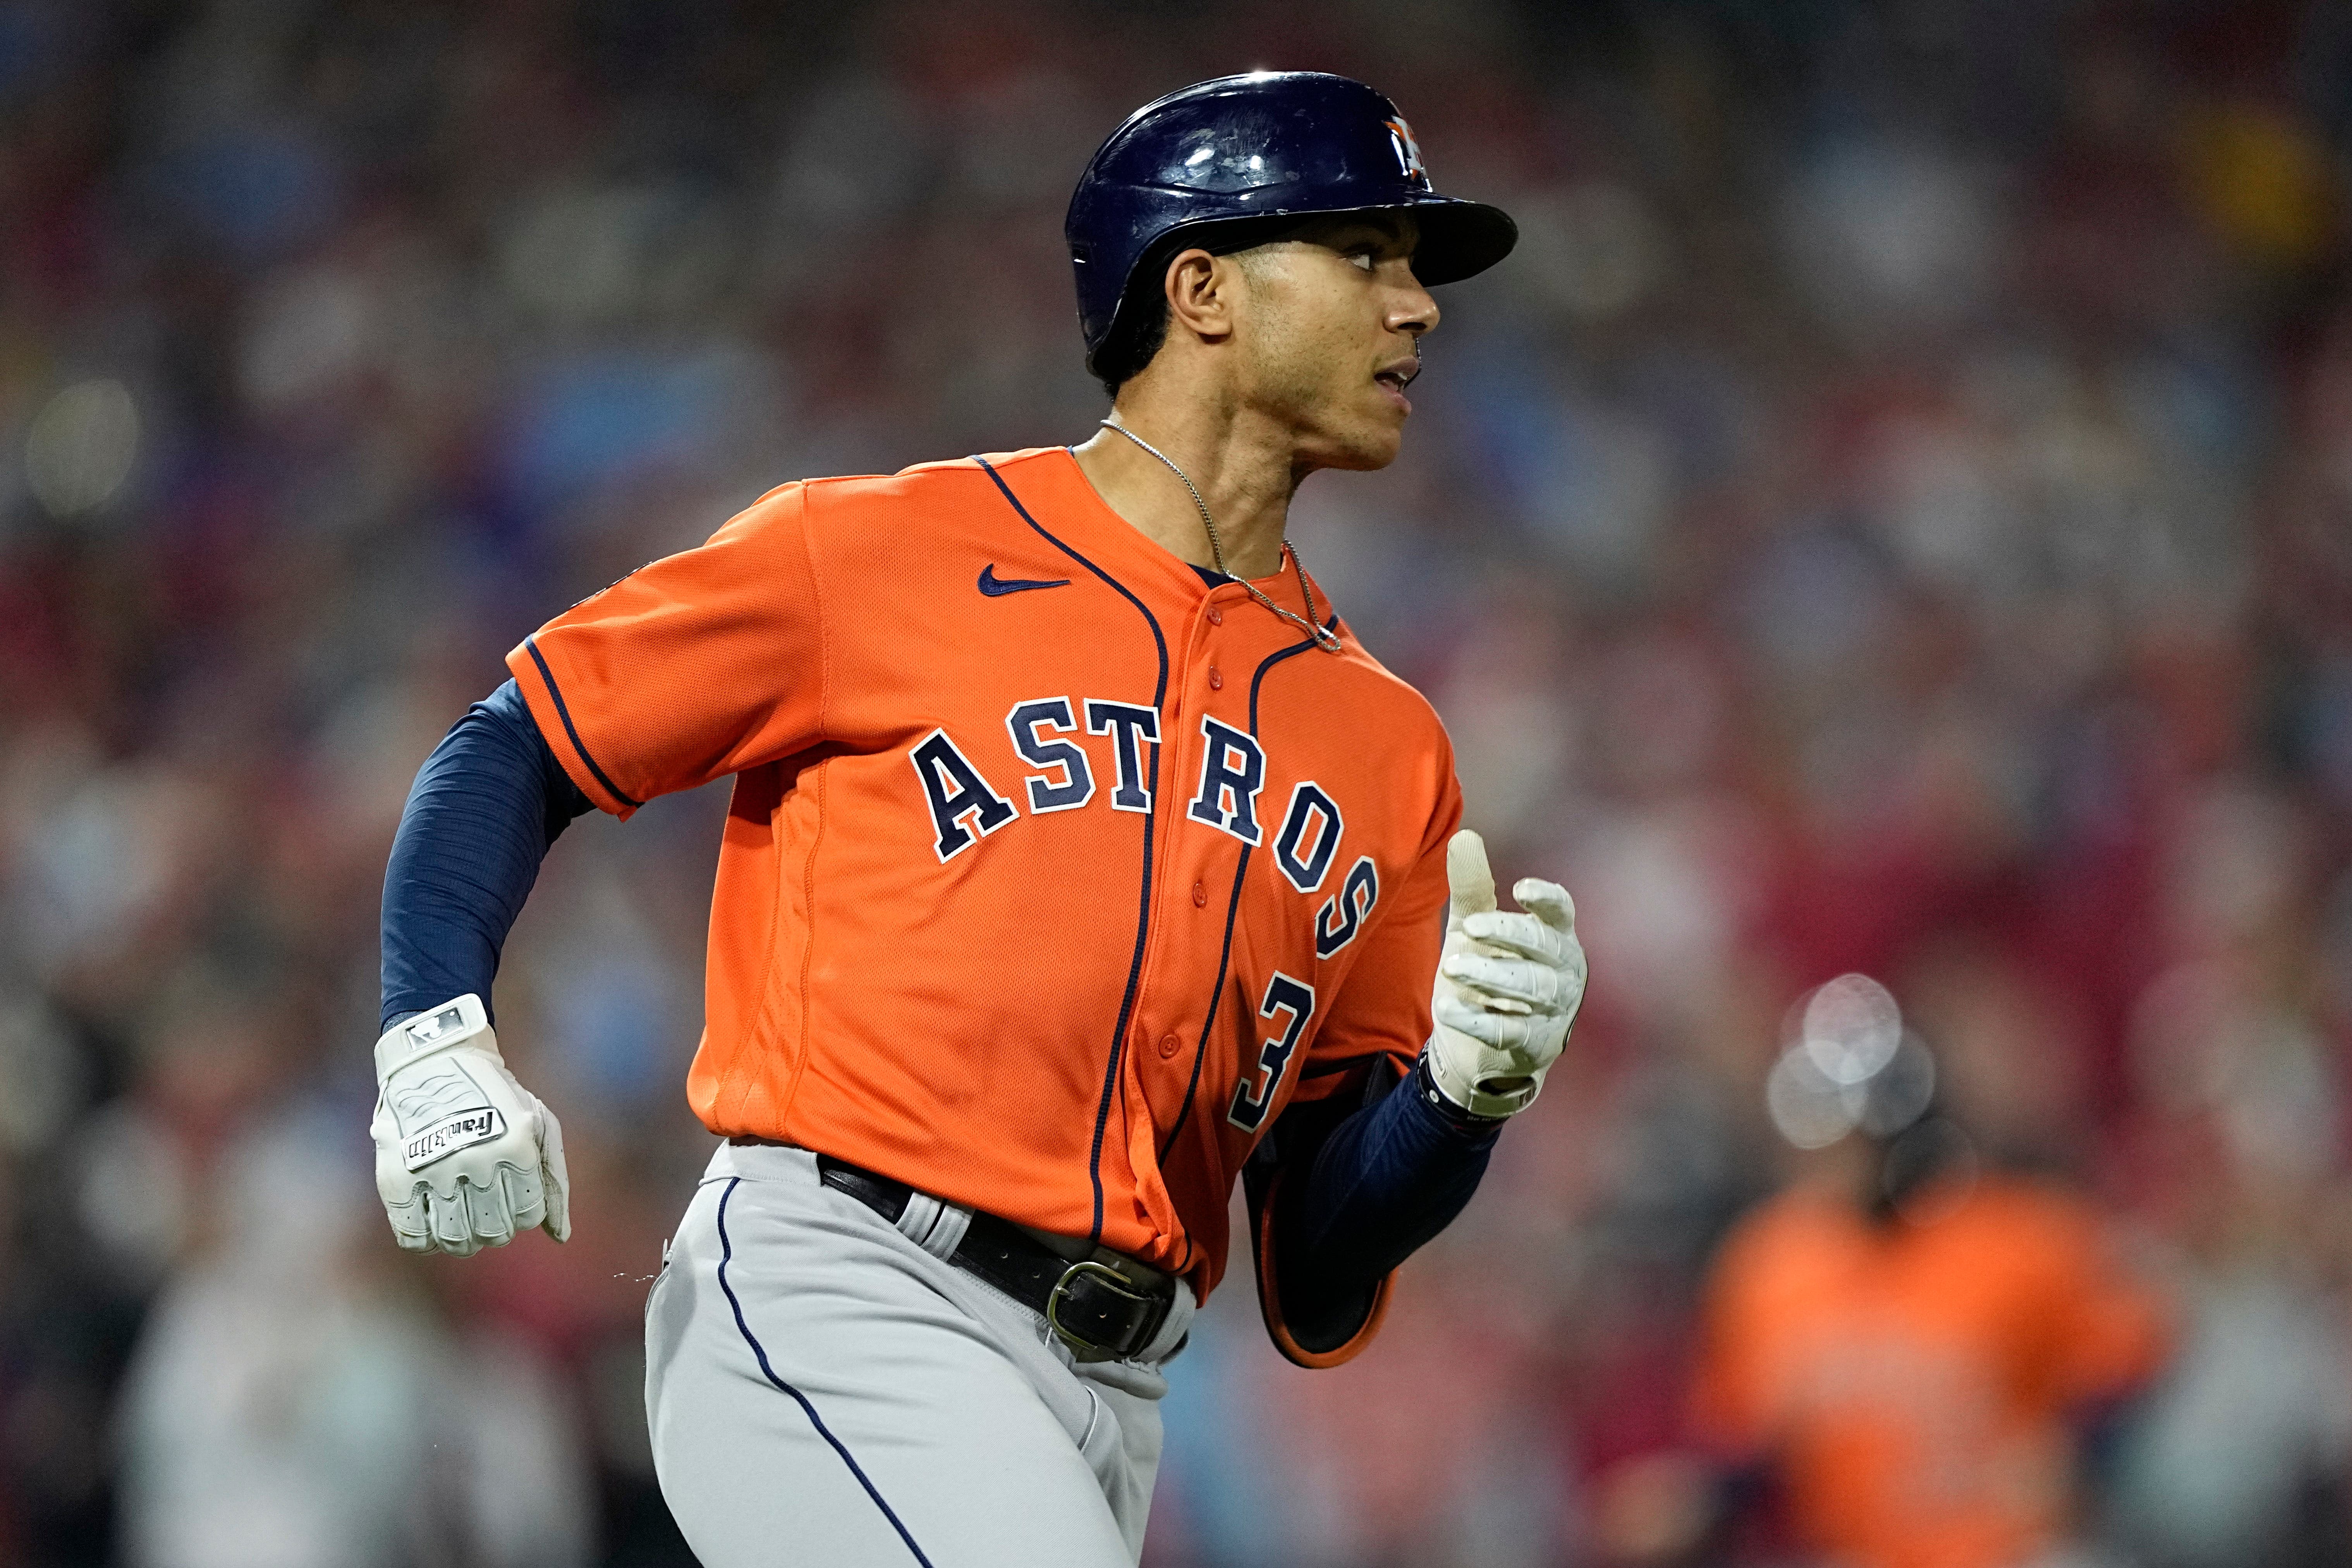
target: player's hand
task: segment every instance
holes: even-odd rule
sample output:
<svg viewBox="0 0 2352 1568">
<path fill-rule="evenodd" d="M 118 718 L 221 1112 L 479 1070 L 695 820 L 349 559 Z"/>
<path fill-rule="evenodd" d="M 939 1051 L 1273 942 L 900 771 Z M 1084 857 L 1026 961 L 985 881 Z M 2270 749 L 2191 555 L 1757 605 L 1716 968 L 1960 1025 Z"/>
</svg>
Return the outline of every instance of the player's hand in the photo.
<svg viewBox="0 0 2352 1568">
<path fill-rule="evenodd" d="M 471 993 L 394 1026 L 374 1047 L 380 1094 L 372 1123 L 379 1190 L 399 1245 L 414 1251 L 441 1250 L 460 1257 L 511 1241 L 519 1231 L 540 1226 L 559 1242 L 570 1237 L 567 1177 L 560 1128 L 546 1107 L 520 1085 L 504 1065 L 480 998 Z"/>
<path fill-rule="evenodd" d="M 1499 910 L 1483 841 L 1474 831 L 1454 834 L 1446 852 L 1452 904 L 1433 998 L 1435 1026 L 1429 1047 L 1431 1072 L 1441 1092 L 1466 1110 L 1487 1117 L 1513 1114 L 1534 1100 L 1548 1068 L 1560 1056 L 1585 989 L 1586 960 L 1574 931 L 1574 906 L 1564 888 L 1529 878 L 1516 883 L 1513 895 L 1527 912 Z"/>
</svg>

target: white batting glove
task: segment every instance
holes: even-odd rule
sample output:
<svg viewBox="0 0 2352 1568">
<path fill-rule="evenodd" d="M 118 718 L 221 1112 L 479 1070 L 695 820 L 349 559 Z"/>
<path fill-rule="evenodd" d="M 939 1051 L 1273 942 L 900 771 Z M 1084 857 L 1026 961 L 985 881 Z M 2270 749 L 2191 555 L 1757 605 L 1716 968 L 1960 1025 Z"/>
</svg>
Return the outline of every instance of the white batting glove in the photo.
<svg viewBox="0 0 2352 1568">
<path fill-rule="evenodd" d="M 1490 1118 L 1513 1114 L 1533 1102 L 1547 1071 L 1561 1053 L 1585 989 L 1586 959 L 1574 932 L 1574 906 L 1565 889 L 1548 881 L 1527 878 L 1514 885 L 1514 897 L 1528 912 L 1499 911 L 1483 840 L 1465 829 L 1455 834 L 1446 848 L 1452 904 L 1432 1003 L 1436 1025 L 1428 1049 L 1432 1078 L 1447 1099 L 1471 1113 Z"/>
<path fill-rule="evenodd" d="M 504 1065 L 481 998 L 468 994 L 394 1026 L 374 1047 L 379 1098 L 370 1129 L 376 1146 L 376 1182 L 399 1245 L 413 1251 L 439 1250 L 461 1257 L 510 1242 L 519 1231 L 540 1226 L 559 1242 L 569 1239 L 568 1183 L 559 1124 L 544 1105 L 521 1087 Z"/>
</svg>

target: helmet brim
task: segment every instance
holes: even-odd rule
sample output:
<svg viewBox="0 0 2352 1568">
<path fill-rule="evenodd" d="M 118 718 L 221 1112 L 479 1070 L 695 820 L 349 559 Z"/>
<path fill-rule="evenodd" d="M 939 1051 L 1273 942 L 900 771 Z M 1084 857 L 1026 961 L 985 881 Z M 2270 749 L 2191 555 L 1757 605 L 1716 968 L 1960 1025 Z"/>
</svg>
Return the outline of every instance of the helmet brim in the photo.
<svg viewBox="0 0 2352 1568">
<path fill-rule="evenodd" d="M 1267 243 L 1302 223 L 1375 213 L 1411 213 L 1420 231 L 1412 262 L 1415 278 L 1425 287 L 1439 287 L 1475 276 L 1504 259 L 1515 247 L 1519 234 L 1516 223 L 1498 207 L 1465 199 L 1432 195 L 1400 202 L 1342 209 L 1304 208 L 1293 211 L 1276 208 L 1244 216 L 1181 226 L 1155 241 L 1146 260 L 1156 260 L 1161 267 L 1179 251 L 1198 247 L 1223 254 Z"/>
<path fill-rule="evenodd" d="M 1436 287 L 1462 280 L 1483 272 L 1506 258 L 1515 247 L 1519 234 L 1516 223 L 1501 209 L 1486 204 L 1433 195 L 1406 205 L 1422 231 L 1412 260 L 1415 277 L 1424 287 Z"/>
</svg>

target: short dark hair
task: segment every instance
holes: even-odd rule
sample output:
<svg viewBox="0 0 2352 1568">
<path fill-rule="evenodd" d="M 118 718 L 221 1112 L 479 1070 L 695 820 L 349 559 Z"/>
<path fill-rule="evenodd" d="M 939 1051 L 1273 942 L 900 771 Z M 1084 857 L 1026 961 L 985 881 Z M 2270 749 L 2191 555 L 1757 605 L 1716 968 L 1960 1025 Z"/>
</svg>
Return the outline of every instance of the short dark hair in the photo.
<svg viewBox="0 0 2352 1568">
<path fill-rule="evenodd" d="M 1091 370 L 1114 401 L 1123 384 L 1147 366 L 1164 343 L 1170 316 L 1164 289 L 1127 302 L 1115 320 L 1113 329 L 1091 358 Z M 1139 281 L 1154 258 L 1147 257 L 1135 274 Z M 1157 270 L 1164 274 L 1167 255 L 1162 255 Z"/>
</svg>

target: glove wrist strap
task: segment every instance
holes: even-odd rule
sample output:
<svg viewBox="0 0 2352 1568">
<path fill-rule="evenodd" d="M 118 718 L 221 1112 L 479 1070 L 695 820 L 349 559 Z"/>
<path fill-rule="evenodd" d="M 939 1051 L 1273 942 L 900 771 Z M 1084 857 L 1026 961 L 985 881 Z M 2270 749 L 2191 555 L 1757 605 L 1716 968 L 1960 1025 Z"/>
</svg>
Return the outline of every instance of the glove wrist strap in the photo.
<svg viewBox="0 0 2352 1568">
<path fill-rule="evenodd" d="M 379 1084 L 398 1069 L 425 1057 L 468 1043 L 496 1057 L 497 1051 L 485 1005 L 477 994 L 468 993 L 440 1005 L 412 1016 L 385 1031 L 374 1047 L 374 1062 Z"/>
<path fill-rule="evenodd" d="M 1475 1082 L 1465 1082 L 1458 1072 L 1450 1070 L 1443 1053 L 1434 1043 L 1425 1052 L 1423 1059 L 1433 1092 L 1462 1115 L 1482 1121 L 1496 1121 L 1515 1114 L 1532 1102 L 1541 1087 L 1542 1072 L 1533 1073 L 1525 1086 L 1507 1093 L 1490 1092 Z"/>
<path fill-rule="evenodd" d="M 1424 1052 L 1411 1079 L 1410 1088 L 1450 1126 L 1465 1133 L 1483 1133 L 1499 1125 L 1508 1116 L 1476 1112 L 1461 1104 L 1438 1081 L 1433 1058 Z"/>
</svg>

